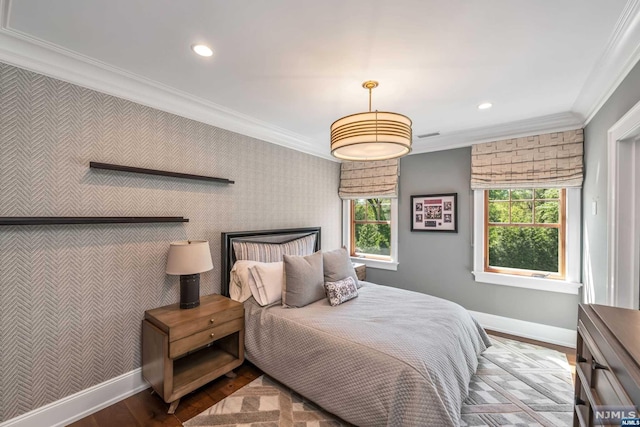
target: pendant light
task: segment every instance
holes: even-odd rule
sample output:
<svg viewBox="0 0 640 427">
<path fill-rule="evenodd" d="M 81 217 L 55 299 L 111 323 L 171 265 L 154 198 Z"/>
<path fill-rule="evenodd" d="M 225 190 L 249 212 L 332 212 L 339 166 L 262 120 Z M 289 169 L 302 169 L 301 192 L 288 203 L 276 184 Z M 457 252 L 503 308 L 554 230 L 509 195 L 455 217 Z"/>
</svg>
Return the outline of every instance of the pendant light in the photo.
<svg viewBox="0 0 640 427">
<path fill-rule="evenodd" d="M 346 116 L 334 122 L 331 126 L 331 154 L 340 159 L 351 161 L 364 161 L 383 160 L 401 157 L 411 152 L 412 136 L 411 121 L 408 117 L 401 114 L 391 112 L 371 111 L 371 104 L 372 90 L 378 86 L 378 81 L 366 81 L 361 85 L 369 91 L 369 111 Z"/>
</svg>

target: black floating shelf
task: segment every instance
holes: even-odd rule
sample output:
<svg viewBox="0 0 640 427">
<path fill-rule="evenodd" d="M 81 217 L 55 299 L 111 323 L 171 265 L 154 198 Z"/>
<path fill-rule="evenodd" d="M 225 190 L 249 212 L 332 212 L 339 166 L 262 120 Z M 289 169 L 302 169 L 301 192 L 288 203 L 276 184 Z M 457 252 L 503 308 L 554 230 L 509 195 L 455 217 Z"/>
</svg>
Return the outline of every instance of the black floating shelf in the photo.
<svg viewBox="0 0 640 427">
<path fill-rule="evenodd" d="M 90 162 L 90 168 L 97 169 L 111 170 L 134 173 L 154 175 L 188 179 L 225 183 L 228 184 L 234 184 L 235 182 L 229 179 L 206 176 L 182 173 L 157 170 L 127 166 L 95 162 Z"/>
<path fill-rule="evenodd" d="M 42 225 L 95 224 L 114 224 L 137 223 L 176 223 L 189 222 L 189 219 L 182 217 L 0 217 L 0 226 L 35 225 Z"/>
</svg>

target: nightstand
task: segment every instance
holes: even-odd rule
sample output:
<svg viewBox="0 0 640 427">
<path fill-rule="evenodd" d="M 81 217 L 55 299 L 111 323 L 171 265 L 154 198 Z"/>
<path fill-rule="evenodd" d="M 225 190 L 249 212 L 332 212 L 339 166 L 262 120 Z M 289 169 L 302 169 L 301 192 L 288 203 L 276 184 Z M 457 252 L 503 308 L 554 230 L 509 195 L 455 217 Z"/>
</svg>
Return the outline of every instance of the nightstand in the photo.
<svg viewBox="0 0 640 427">
<path fill-rule="evenodd" d="M 362 281 L 366 280 L 366 265 L 363 263 L 353 263 L 354 268 L 356 272 L 358 279 Z"/>
<path fill-rule="evenodd" d="M 209 295 L 200 298 L 201 305 L 192 309 L 180 309 L 178 303 L 146 311 L 142 326 L 142 374 L 164 401 L 170 404 L 168 413 L 173 414 L 182 396 L 223 375 L 234 376 L 232 370 L 244 362 L 244 308 L 242 304 L 220 295 Z"/>
</svg>

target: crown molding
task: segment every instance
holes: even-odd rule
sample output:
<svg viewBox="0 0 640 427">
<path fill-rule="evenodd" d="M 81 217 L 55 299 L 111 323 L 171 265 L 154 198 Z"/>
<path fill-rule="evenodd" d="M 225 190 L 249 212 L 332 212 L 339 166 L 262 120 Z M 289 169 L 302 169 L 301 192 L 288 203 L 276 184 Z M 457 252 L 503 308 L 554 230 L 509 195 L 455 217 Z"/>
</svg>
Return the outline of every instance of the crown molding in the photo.
<svg viewBox="0 0 640 427">
<path fill-rule="evenodd" d="M 330 154 L 328 148 L 304 136 L 259 120 L 231 109 L 134 74 L 23 33 L 10 28 L 9 21 L 11 4 L 11 0 L 0 0 L 0 61 L 15 66 L 90 89 L 211 125 L 309 154 L 331 160 L 336 161 Z"/>
<path fill-rule="evenodd" d="M 590 73 L 573 105 L 572 110 L 586 118 L 584 125 L 588 124 L 640 59 L 640 0 L 628 0 L 609 40 L 603 53 Z"/>
<path fill-rule="evenodd" d="M 340 161 L 330 155 L 327 144 L 270 124 L 204 99 L 148 79 L 10 28 L 10 19 L 11 0 L 0 0 L 0 61 L 61 80 L 184 117 L 333 161 Z M 640 58 L 640 0 L 628 0 L 619 20 L 603 54 L 597 64 L 592 70 L 574 104 L 571 112 L 567 112 L 493 126 L 453 132 L 424 140 L 414 139 L 412 154 L 459 148 L 478 143 L 543 133 L 555 132 L 584 127 L 598 111 Z"/>
<path fill-rule="evenodd" d="M 449 133 L 419 141 L 414 140 L 412 154 L 426 153 L 471 146 L 474 144 L 541 134 L 566 131 L 583 127 L 583 121 L 580 115 L 569 112 L 510 122 L 503 124 Z"/>
</svg>

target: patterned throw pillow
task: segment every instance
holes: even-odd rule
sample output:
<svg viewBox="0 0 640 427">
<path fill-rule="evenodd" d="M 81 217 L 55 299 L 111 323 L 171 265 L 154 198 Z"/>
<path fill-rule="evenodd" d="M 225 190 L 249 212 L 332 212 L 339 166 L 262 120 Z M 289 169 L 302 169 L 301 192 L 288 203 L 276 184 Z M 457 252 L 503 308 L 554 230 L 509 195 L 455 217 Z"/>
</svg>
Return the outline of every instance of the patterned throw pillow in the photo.
<svg viewBox="0 0 640 427">
<path fill-rule="evenodd" d="M 325 288 L 326 294 L 329 301 L 332 306 L 336 306 L 354 298 L 358 296 L 358 293 L 356 283 L 352 277 L 345 277 L 347 278 L 334 282 L 325 282 Z"/>
</svg>

